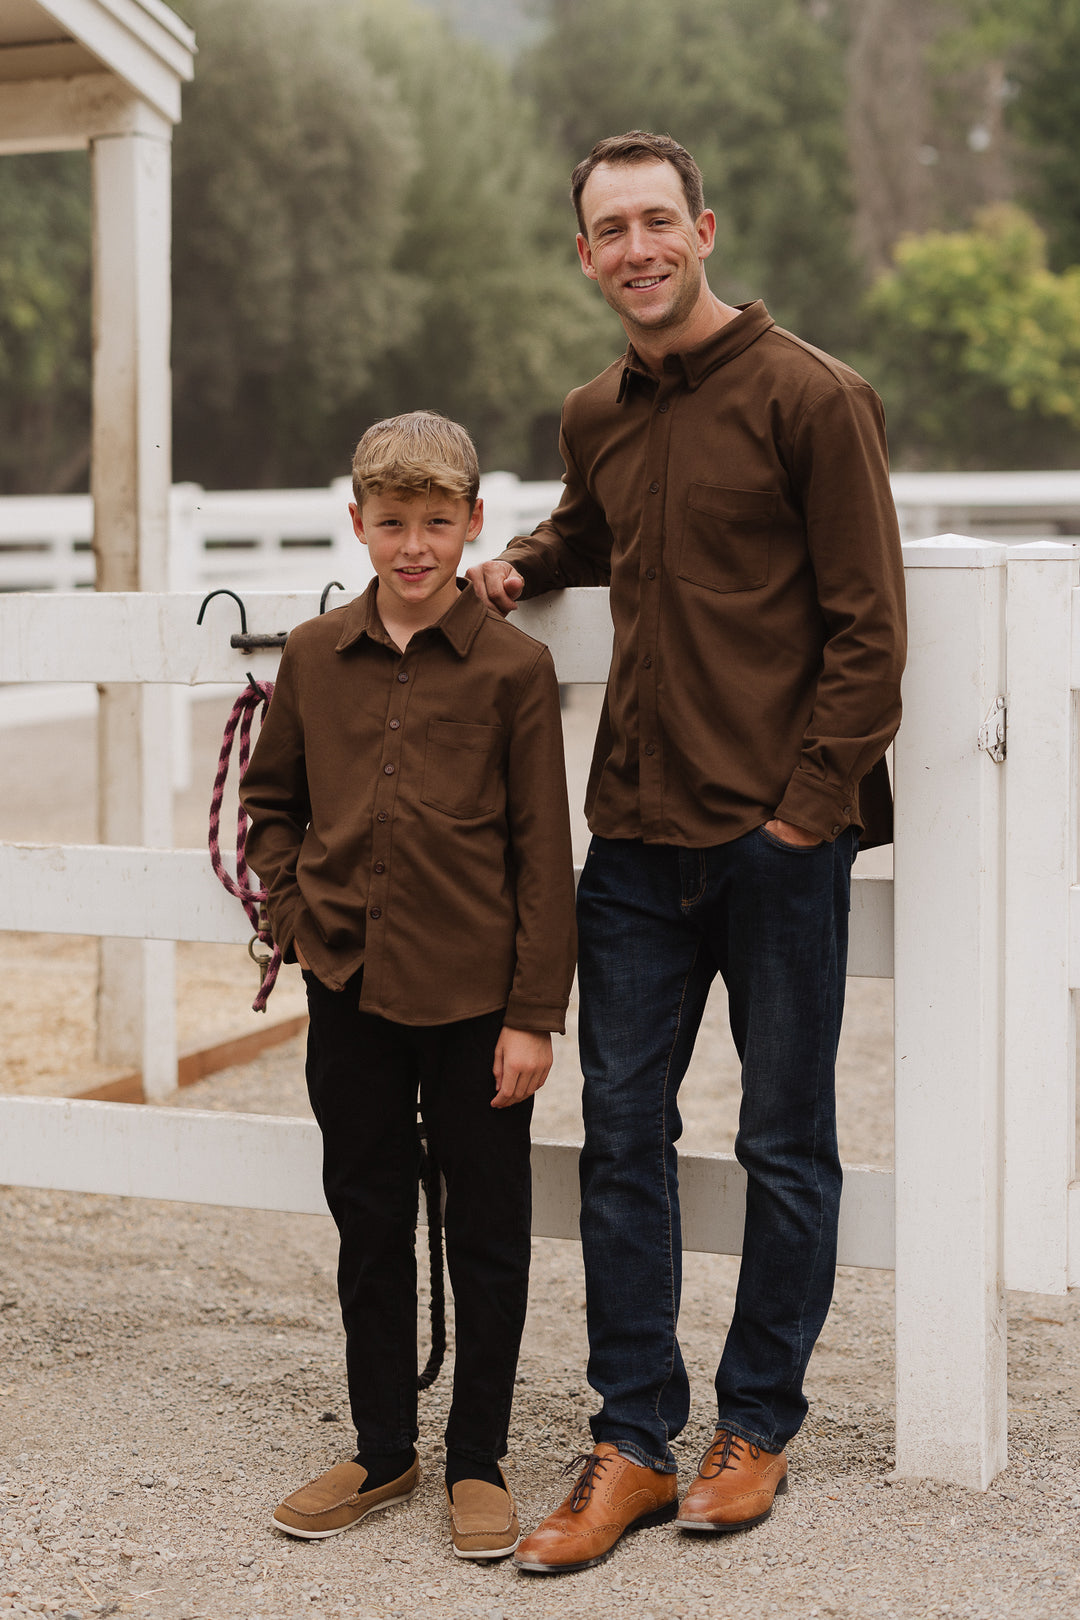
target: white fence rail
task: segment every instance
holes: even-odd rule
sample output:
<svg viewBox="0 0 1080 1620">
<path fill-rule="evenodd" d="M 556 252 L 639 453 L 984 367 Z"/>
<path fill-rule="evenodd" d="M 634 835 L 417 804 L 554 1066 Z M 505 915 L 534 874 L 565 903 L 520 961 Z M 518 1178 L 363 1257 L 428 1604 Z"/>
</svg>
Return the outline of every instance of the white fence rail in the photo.
<svg viewBox="0 0 1080 1620">
<path fill-rule="evenodd" d="M 1075 852 L 1076 690 L 1080 685 L 1080 595 L 1075 547 L 1048 544 L 1011 547 L 948 536 L 905 546 L 913 638 L 903 726 L 896 744 L 896 879 L 855 879 L 850 971 L 896 979 L 896 1173 L 848 1170 L 842 1216 L 841 1263 L 895 1267 L 897 1304 L 897 1469 L 984 1487 L 1006 1462 L 1004 1286 L 1059 1292 L 1080 1282 L 1080 1203 L 1074 1182 L 1073 987 L 1080 982 L 1080 899 Z M 39 1099 L 0 1098 L 0 1182 L 292 1209 L 321 1209 L 313 1126 L 300 1122 Z M 49 593 L 0 597 L 0 682 L 242 683 L 245 669 L 272 676 L 277 654 L 233 651 L 236 606 L 223 597 L 195 625 L 199 594 L 124 596 Z M 0 844 L 0 927 L 167 940 L 245 938 L 238 907 L 218 890 L 201 851 Z M 575 591 L 521 608 L 519 623 L 550 643 L 562 681 L 602 681 L 611 643 L 605 591 Z M 688 1247 L 736 1253 L 741 1243 L 743 1174 L 730 1157 L 681 1154 Z M 573 1146 L 537 1144 L 537 1234 L 574 1236 L 577 1193 Z M 250 631 L 283 630 L 318 611 L 318 595 L 244 592 Z M 1001 763 L 997 736 L 1007 723 L 1008 759 Z"/>
<path fill-rule="evenodd" d="M 351 494 L 349 480 L 341 477 L 325 488 L 209 492 L 192 483 L 173 486 L 171 501 L 172 590 L 209 589 L 216 585 L 299 591 L 317 589 L 335 576 L 354 588 L 370 576 L 367 561 L 352 532 L 347 509 Z M 891 482 L 905 541 L 952 531 L 992 539 L 1080 537 L 1080 472 L 995 473 L 895 473 Z M 0 591 L 89 589 L 94 583 L 92 500 L 88 495 L 0 497 Z M 495 555 L 513 534 L 528 532 L 553 509 L 562 488 L 557 481 L 523 482 L 510 473 L 491 473 L 481 482 L 486 524 L 473 556 Z"/>
</svg>

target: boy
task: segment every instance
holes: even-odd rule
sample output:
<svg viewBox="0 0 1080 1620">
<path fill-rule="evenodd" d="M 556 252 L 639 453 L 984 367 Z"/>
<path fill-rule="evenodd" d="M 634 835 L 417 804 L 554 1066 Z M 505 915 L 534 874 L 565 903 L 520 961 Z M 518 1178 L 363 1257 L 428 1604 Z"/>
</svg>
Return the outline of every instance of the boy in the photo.
<svg viewBox="0 0 1080 1620">
<path fill-rule="evenodd" d="M 456 1364 L 446 1439 L 446 1489 L 455 1553 L 470 1558 L 507 1557 L 520 1540 L 514 1504 L 501 1470 L 527 1298 L 531 1211 L 529 1157 L 532 1098 L 551 1068 L 551 1030 L 562 1031 L 574 964 L 574 893 L 557 681 L 548 649 L 507 624 L 455 576 L 464 546 L 483 525 L 476 451 L 464 429 L 431 412 L 416 412 L 375 424 L 361 439 L 353 461 L 353 529 L 369 550 L 377 578 L 357 601 L 296 627 L 283 654 L 276 691 L 244 781 L 241 798 L 251 817 L 248 861 L 266 884 L 273 939 L 303 969 L 309 1004 L 307 1087 L 324 1142 L 324 1189 L 340 1235 L 339 1287 L 357 1455 L 296 1492 L 275 1510 L 273 1524 L 295 1537 L 320 1538 L 347 1530 L 373 1510 L 409 1499 L 418 1484 L 415 1224 L 417 1193 L 416 1095 L 446 1187 L 445 1236 L 456 1309 Z"/>
</svg>

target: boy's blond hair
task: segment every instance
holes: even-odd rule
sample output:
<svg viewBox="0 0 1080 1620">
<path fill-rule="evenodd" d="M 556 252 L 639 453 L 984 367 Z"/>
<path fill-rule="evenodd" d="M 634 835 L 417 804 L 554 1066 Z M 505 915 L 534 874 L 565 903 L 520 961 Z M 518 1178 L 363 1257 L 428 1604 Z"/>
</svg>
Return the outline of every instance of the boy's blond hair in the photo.
<svg viewBox="0 0 1080 1620">
<path fill-rule="evenodd" d="M 469 501 L 470 508 L 476 503 L 480 478 L 477 452 L 466 429 L 435 412 L 419 410 L 379 421 L 366 430 L 356 448 L 352 465 L 352 483 L 356 503 L 362 507 L 365 497 L 393 491 L 428 496 L 434 491 Z"/>
</svg>

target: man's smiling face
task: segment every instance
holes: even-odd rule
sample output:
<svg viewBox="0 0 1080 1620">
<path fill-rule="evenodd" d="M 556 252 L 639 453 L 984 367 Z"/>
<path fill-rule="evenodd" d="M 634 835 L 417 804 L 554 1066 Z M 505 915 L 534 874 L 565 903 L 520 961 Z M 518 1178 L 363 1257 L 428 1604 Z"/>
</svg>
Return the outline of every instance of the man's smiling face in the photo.
<svg viewBox="0 0 1080 1620">
<path fill-rule="evenodd" d="M 715 216 L 707 209 L 696 221 L 691 218 L 680 176 L 673 166 L 660 160 L 621 165 L 600 164 L 589 174 L 580 201 L 587 231 L 576 238 L 584 274 L 597 282 L 607 303 L 618 315 L 632 341 L 636 332 L 651 338 L 689 328 L 703 297 L 710 298 L 703 274 L 703 261 L 712 251 L 715 235 Z"/>
</svg>

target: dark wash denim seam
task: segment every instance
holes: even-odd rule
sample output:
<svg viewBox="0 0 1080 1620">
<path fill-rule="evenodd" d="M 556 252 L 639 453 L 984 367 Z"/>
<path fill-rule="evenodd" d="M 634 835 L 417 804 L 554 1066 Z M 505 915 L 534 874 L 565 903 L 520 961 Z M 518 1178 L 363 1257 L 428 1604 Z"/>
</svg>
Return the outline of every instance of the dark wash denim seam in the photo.
<svg viewBox="0 0 1080 1620">
<path fill-rule="evenodd" d="M 668 1262 L 672 1285 L 669 1296 L 671 1312 L 671 1346 L 665 1383 L 669 1381 L 675 1370 L 677 1347 L 677 1326 L 680 1300 L 674 1283 L 675 1273 L 674 1237 L 676 1225 L 681 1244 L 681 1225 L 673 1208 L 670 1181 L 665 1175 L 665 1185 L 668 1208 Z M 660 1115 L 661 1126 L 666 1119 L 672 1065 L 682 1026 L 687 991 L 700 953 L 696 952 L 684 980 L 672 1038 L 668 1053 L 664 1077 L 663 1104 Z M 666 1456 L 662 1461 L 651 1461 L 645 1465 L 660 1472 L 676 1471 L 667 1464 Z M 664 1424 L 659 1409 L 664 1386 L 658 1386 L 654 1410 L 658 1425 Z M 702 875 L 702 887 L 699 893 L 704 892 L 704 869 Z M 661 1163 L 663 1163 L 663 1143 L 661 1143 Z"/>
<path fill-rule="evenodd" d="M 789 846 L 756 829 L 739 839 L 699 852 L 626 840 L 593 839 L 579 891 L 581 1034 L 586 1130 L 582 1162 L 582 1230 L 589 1311 L 590 1381 L 604 1400 L 592 1433 L 648 1467 L 672 1471 L 671 1444 L 689 1417 L 690 1391 L 676 1336 L 673 1367 L 669 1300 L 679 1285 L 681 1255 L 675 1149 L 680 1127 L 676 1100 L 715 971 L 727 981 L 732 1029 L 743 1063 L 743 1101 L 735 1153 L 747 1172 L 746 1225 L 736 1307 L 716 1379 L 717 1424 L 771 1454 L 783 1449 L 806 1415 L 802 1376 L 831 1301 L 840 1182 L 832 1077 L 842 1004 L 854 835 L 848 830 L 832 844 Z M 655 1169 L 652 1119 L 658 1101 L 668 1130 L 663 1167 Z M 686 906 L 694 856 L 705 864 L 705 893 Z"/>
</svg>

